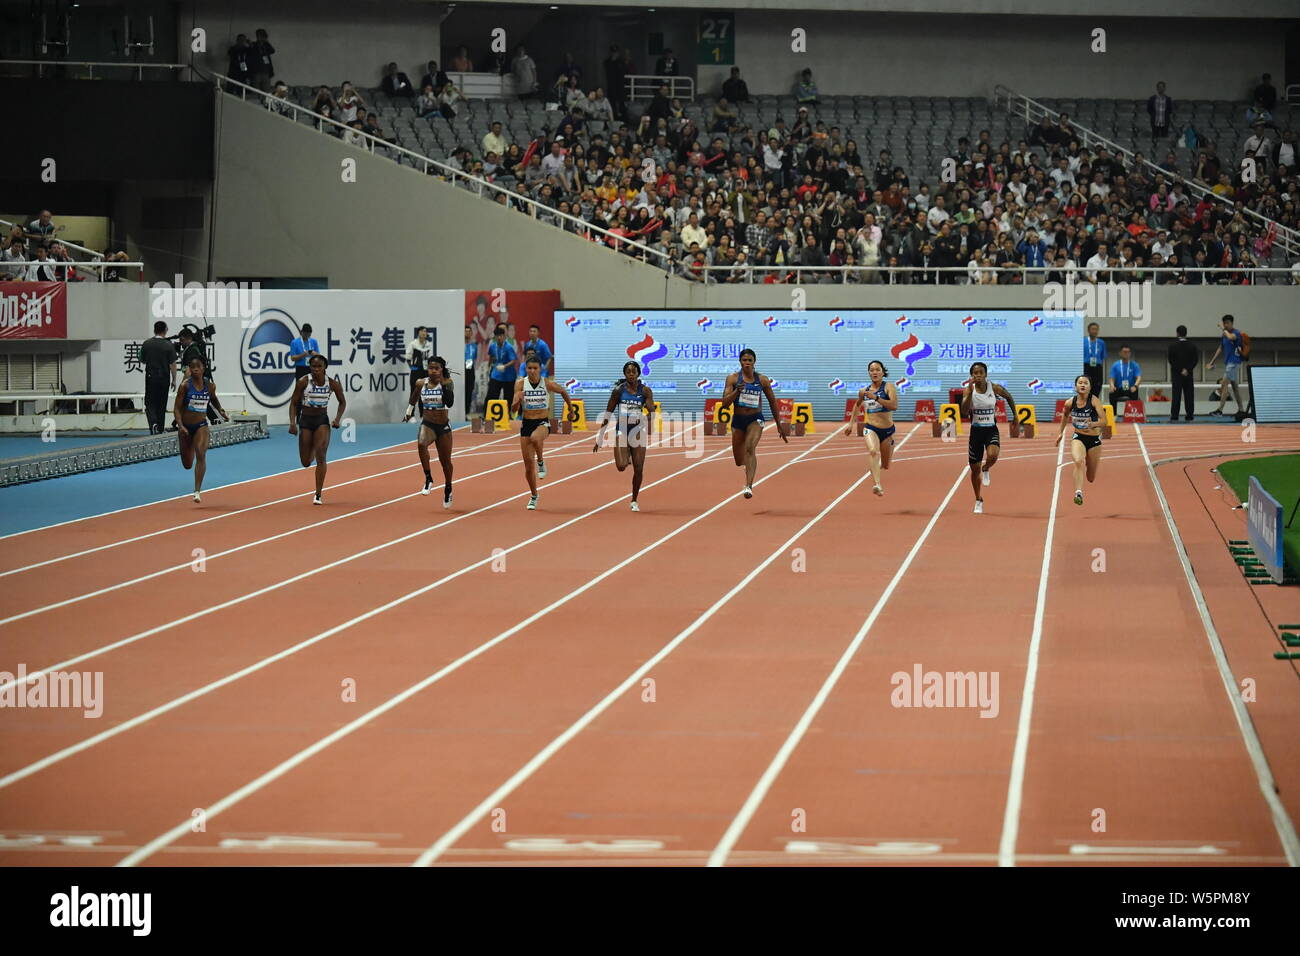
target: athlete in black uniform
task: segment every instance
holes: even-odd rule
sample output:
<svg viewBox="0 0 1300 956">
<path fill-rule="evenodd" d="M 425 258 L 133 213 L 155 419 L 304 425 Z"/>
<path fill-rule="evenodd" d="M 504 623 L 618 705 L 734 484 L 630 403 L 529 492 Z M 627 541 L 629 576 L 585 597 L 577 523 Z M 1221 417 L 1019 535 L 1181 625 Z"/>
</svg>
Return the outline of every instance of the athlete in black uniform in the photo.
<svg viewBox="0 0 1300 956">
<path fill-rule="evenodd" d="M 339 380 L 326 378 L 327 363 L 324 356 L 316 354 L 309 361 L 309 374 L 298 378 L 291 401 L 289 435 L 298 435 L 300 462 L 304 468 L 316 461 L 314 505 L 321 505 L 324 482 L 327 470 L 327 451 L 331 437 L 331 427 L 338 429 L 347 403 Z M 328 418 L 328 405 L 331 394 L 338 398 L 338 407 L 333 423 Z"/>
<path fill-rule="evenodd" d="M 428 448 L 430 442 L 434 443 L 444 475 L 444 509 L 451 508 L 453 471 L 452 457 L 453 435 L 449 420 L 449 409 L 455 406 L 452 382 L 446 376 L 445 360 L 439 356 L 430 356 L 427 365 L 427 375 L 414 383 L 404 421 L 411 421 L 418 403 L 422 416 L 418 436 L 418 450 L 425 478 L 422 494 L 428 495 L 433 485 Z"/>
<path fill-rule="evenodd" d="M 1075 381 L 1076 392 L 1065 409 L 1056 441 L 1058 446 L 1068 425 L 1073 425 L 1075 432 L 1071 445 L 1075 486 L 1074 504 L 1083 505 L 1083 489 L 1084 478 L 1090 483 L 1095 481 L 1102 456 L 1101 427 L 1105 420 L 1102 406 L 1098 397 L 1092 394 L 1090 377 L 1081 374 Z"/>
</svg>

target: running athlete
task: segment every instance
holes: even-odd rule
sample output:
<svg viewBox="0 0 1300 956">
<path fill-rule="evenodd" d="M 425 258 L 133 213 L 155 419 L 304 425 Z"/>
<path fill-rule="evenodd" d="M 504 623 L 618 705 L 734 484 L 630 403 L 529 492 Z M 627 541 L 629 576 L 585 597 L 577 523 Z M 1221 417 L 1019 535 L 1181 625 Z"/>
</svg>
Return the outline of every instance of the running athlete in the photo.
<svg viewBox="0 0 1300 956">
<path fill-rule="evenodd" d="M 615 422 L 614 461 L 619 472 L 624 472 L 630 463 L 633 468 L 631 510 L 639 513 L 638 497 L 643 478 L 643 469 L 649 437 L 653 429 L 654 401 L 652 389 L 640 381 L 640 363 L 628 360 L 623 367 L 624 378 L 616 384 L 609 398 L 606 410 L 597 426 L 597 440 L 592 453 L 599 450 L 603 441 L 605 423 L 611 420 Z"/>
<path fill-rule="evenodd" d="M 996 403 L 999 398 L 1004 399 L 1010 407 L 1011 421 L 1016 421 L 1017 407 L 1010 393 L 1001 385 L 987 381 L 987 365 L 976 361 L 970 368 L 971 384 L 966 387 L 960 406 L 963 419 L 969 417 L 971 424 L 968 451 L 971 483 L 975 493 L 974 513 L 983 514 L 982 486 L 991 485 L 990 469 L 995 465 L 1000 453 L 1000 433 L 996 423 Z"/>
<path fill-rule="evenodd" d="M 720 407 L 735 406 L 731 423 L 733 455 L 736 466 L 746 468 L 746 482 L 742 493 L 747 500 L 753 497 L 752 487 L 756 473 L 757 464 L 756 449 L 763 433 L 764 425 L 762 398 L 766 395 L 782 440 L 788 443 L 787 428 L 780 422 L 775 397 L 768 378 L 755 372 L 756 353 L 747 347 L 740 354 L 741 371 L 728 375 Z"/>
<path fill-rule="evenodd" d="M 206 454 L 210 439 L 207 415 L 209 405 L 216 409 L 226 422 L 230 417 L 220 405 L 214 381 L 205 377 L 205 366 L 203 360 L 196 356 L 189 362 L 189 377 L 179 386 L 174 403 L 174 418 L 179 425 L 178 434 L 180 456 L 185 470 L 193 468 L 195 475 L 193 501 L 199 503 L 202 482 L 206 471 Z"/>
<path fill-rule="evenodd" d="M 1072 424 L 1075 430 L 1071 446 L 1075 487 L 1074 504 L 1083 505 L 1083 486 L 1085 475 L 1089 484 L 1095 481 L 1102 456 L 1101 428 L 1105 419 L 1100 399 L 1091 392 L 1091 379 L 1086 375 L 1079 375 L 1075 381 L 1076 393 L 1071 399 L 1063 415 L 1056 442 L 1059 446 L 1067 426 Z"/>
<path fill-rule="evenodd" d="M 328 379 L 326 373 L 327 362 L 324 356 L 316 354 L 309 359 L 309 374 L 298 378 L 290 405 L 289 435 L 297 435 L 301 465 L 306 468 L 315 460 L 315 494 L 313 504 L 321 506 L 324 481 L 327 470 L 326 456 L 331 437 L 331 428 L 339 429 L 347 400 L 337 379 Z M 328 418 L 328 407 L 331 394 L 338 398 L 338 407 L 333 423 Z"/>
<path fill-rule="evenodd" d="M 516 381 L 511 411 L 512 416 L 522 408 L 521 444 L 526 476 L 531 493 L 526 509 L 536 510 L 539 498 L 537 484 L 538 478 L 545 478 L 546 472 L 542 457 L 544 441 L 549 434 L 549 420 L 552 409 L 550 393 L 559 394 L 564 399 L 566 416 L 573 402 L 566 389 L 551 379 L 541 377 L 541 362 L 534 355 L 526 361 L 526 376 Z"/>
<path fill-rule="evenodd" d="M 891 415 L 898 405 L 897 388 L 891 383 L 884 380 L 887 372 L 881 361 L 874 360 L 869 363 L 868 370 L 871 384 L 859 391 L 857 401 L 850 416 L 850 422 L 844 433 L 849 435 L 864 403 L 867 415 L 864 430 L 875 494 L 883 497 L 884 491 L 880 481 L 882 470 L 889 468 L 892 459 L 895 428 Z"/>
<path fill-rule="evenodd" d="M 439 356 L 431 356 L 427 364 L 427 375 L 414 384 L 403 421 L 411 421 L 418 403 L 422 417 L 418 435 L 418 450 L 425 477 L 422 495 L 428 495 L 433 485 L 428 448 L 430 442 L 434 443 L 444 475 L 444 509 L 451 508 L 453 467 L 451 459 L 453 440 L 452 428 L 449 424 L 449 411 L 454 405 L 453 385 L 446 375 L 445 360 Z"/>
</svg>

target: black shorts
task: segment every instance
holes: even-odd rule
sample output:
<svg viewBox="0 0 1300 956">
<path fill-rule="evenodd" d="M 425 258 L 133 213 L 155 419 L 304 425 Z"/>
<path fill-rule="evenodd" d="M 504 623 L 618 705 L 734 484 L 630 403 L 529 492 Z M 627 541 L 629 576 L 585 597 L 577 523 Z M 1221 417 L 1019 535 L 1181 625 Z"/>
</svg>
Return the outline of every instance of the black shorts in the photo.
<svg viewBox="0 0 1300 956">
<path fill-rule="evenodd" d="M 549 430 L 549 418 L 543 418 L 533 419 L 523 418 L 521 424 L 521 437 L 529 437 L 540 427 L 547 427 Z"/>
<path fill-rule="evenodd" d="M 971 425 L 968 443 L 968 460 L 970 464 L 977 464 L 984 458 L 986 449 L 990 445 L 1000 446 L 1000 433 L 996 425 L 991 426 L 983 425 Z"/>
<path fill-rule="evenodd" d="M 426 428 L 430 429 L 433 433 L 436 439 L 453 431 L 449 423 L 436 423 L 425 421 L 421 421 L 421 429 Z M 419 437 L 419 433 L 417 433 L 417 441 Z"/>
<path fill-rule="evenodd" d="M 182 423 L 182 427 L 185 428 L 190 437 L 194 438 L 200 428 L 208 427 L 208 423 L 206 420 L 195 424 Z"/>
<path fill-rule="evenodd" d="M 731 426 L 733 431 L 743 433 L 747 431 L 749 426 L 757 422 L 761 424 L 765 422 L 764 417 L 761 412 L 750 414 L 734 414 L 732 420 Z"/>
<path fill-rule="evenodd" d="M 297 424 L 300 430 L 305 432 L 312 431 L 321 426 L 329 426 L 328 414 L 320 415 L 311 415 L 300 413 L 297 420 Z"/>
<path fill-rule="evenodd" d="M 1076 432 L 1072 439 L 1081 442 L 1087 451 L 1097 447 L 1101 447 L 1102 439 L 1100 435 L 1092 436 L 1079 433 Z"/>
<path fill-rule="evenodd" d="M 864 428 L 869 431 L 875 433 L 882 446 L 888 440 L 891 445 L 894 443 L 892 437 L 896 432 L 896 426 L 891 425 L 887 428 L 880 428 L 869 423 L 864 423 Z"/>
</svg>

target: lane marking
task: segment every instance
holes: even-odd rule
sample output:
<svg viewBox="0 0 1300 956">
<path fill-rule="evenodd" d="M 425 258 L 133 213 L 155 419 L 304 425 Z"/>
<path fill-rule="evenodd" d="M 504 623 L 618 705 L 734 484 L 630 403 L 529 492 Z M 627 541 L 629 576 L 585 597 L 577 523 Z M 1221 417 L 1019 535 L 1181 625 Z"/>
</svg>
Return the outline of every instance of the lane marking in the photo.
<svg viewBox="0 0 1300 956">
<path fill-rule="evenodd" d="M 1020 814 L 1023 797 L 1023 785 L 1027 762 L 1027 752 L 1044 618 L 1048 580 L 1062 471 L 1060 466 L 1066 444 L 1064 440 L 1058 445 L 1057 466 L 1054 470 L 1053 486 L 1036 599 L 1033 626 L 1029 647 L 1024 687 L 1018 721 L 998 856 L 999 866 L 1014 866 Z"/>
<path fill-rule="evenodd" d="M 1227 696 L 1255 772 L 1260 790 L 1268 807 L 1289 865 L 1300 866 L 1300 843 L 1293 823 L 1279 797 L 1276 784 L 1253 723 L 1239 692 L 1239 685 L 1229 664 L 1190 561 L 1147 450 L 1140 425 L 1134 425 L 1147 470 L 1155 491 L 1188 586 L 1200 617 Z"/>
<path fill-rule="evenodd" d="M 1212 845 L 1191 847 L 1153 846 L 1096 846 L 1084 844 L 1071 844 L 1068 852 L 1073 855 L 1105 854 L 1118 855 L 1130 855 L 1134 854 L 1170 856 L 1179 855 L 1226 855 L 1228 851 Z"/>
</svg>

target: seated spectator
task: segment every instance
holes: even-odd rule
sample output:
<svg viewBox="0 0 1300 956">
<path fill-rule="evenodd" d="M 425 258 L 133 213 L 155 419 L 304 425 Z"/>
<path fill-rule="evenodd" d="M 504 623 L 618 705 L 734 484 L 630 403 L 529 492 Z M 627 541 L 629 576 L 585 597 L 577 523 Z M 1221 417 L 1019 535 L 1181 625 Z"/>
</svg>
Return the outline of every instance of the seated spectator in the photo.
<svg viewBox="0 0 1300 956">
<path fill-rule="evenodd" d="M 337 103 L 339 110 L 339 115 L 335 118 L 346 125 L 351 125 L 357 118 L 358 110 L 363 108 L 369 110 L 369 106 L 349 81 L 344 81 Z"/>
<path fill-rule="evenodd" d="M 328 86 L 320 86 L 311 106 L 312 112 L 328 119 L 338 120 L 341 110 Z M 318 122 L 317 129 L 323 125 Z"/>
<path fill-rule="evenodd" d="M 436 61 L 430 60 L 427 65 L 427 71 L 421 80 L 421 89 L 431 87 L 435 96 L 441 93 L 442 89 L 448 82 L 448 78 L 445 72 L 439 69 Z"/>
<path fill-rule="evenodd" d="M 28 281 L 57 281 L 59 277 L 59 270 L 49 256 L 49 250 L 44 244 L 40 244 L 35 247 L 35 258 L 28 263 L 24 277 Z"/>
<path fill-rule="evenodd" d="M 796 100 L 799 104 L 816 104 L 819 98 L 817 85 L 814 81 L 811 69 L 806 68 L 801 71 L 800 76 L 794 87 L 794 93 Z"/>
<path fill-rule="evenodd" d="M 363 128 L 365 132 L 378 139 L 389 143 L 394 142 L 393 138 L 386 134 L 382 128 L 377 115 L 372 113 L 367 116 Z"/>
<path fill-rule="evenodd" d="M 710 132 L 732 133 L 738 125 L 738 114 L 735 108 L 729 104 L 728 100 L 725 96 L 720 98 L 712 111 L 712 121 Z"/>
<path fill-rule="evenodd" d="M 442 116 L 449 121 L 455 118 L 457 114 L 456 104 L 463 102 L 467 99 L 453 83 L 447 82 L 438 97 L 439 105 L 439 110 Z"/>
<path fill-rule="evenodd" d="M 283 115 L 289 115 L 292 111 L 288 101 L 289 89 L 283 81 L 276 81 L 270 96 L 265 101 L 266 108 L 271 112 Z"/>
<path fill-rule="evenodd" d="M 733 103 L 743 103 L 749 101 L 749 94 L 746 82 L 740 76 L 740 67 L 732 66 L 730 72 L 730 77 L 722 84 L 722 96 L 727 100 Z"/>
<path fill-rule="evenodd" d="M 481 141 L 481 147 L 483 154 L 494 153 L 498 156 L 503 155 L 509 144 L 503 133 L 503 124 L 499 121 L 493 121 L 490 128 L 489 132 L 484 135 Z"/>
<path fill-rule="evenodd" d="M 391 62 L 385 67 L 383 79 L 380 86 L 387 95 L 394 98 L 401 97 L 409 99 L 415 97 L 415 90 L 406 74 L 398 70 L 397 62 Z"/>
<path fill-rule="evenodd" d="M 418 118 L 424 119 L 440 112 L 440 103 L 438 97 L 435 93 L 432 84 L 426 83 L 423 87 L 422 91 L 416 102 L 416 113 Z"/>
<path fill-rule="evenodd" d="M 583 110 L 588 119 L 609 123 L 613 123 L 615 119 L 612 102 L 606 97 L 603 88 L 597 87 L 588 94 L 588 98 Z"/>
</svg>

